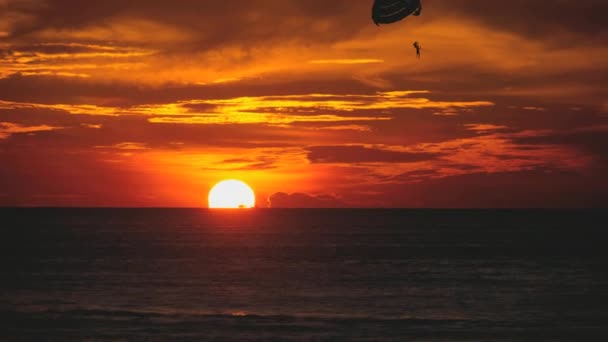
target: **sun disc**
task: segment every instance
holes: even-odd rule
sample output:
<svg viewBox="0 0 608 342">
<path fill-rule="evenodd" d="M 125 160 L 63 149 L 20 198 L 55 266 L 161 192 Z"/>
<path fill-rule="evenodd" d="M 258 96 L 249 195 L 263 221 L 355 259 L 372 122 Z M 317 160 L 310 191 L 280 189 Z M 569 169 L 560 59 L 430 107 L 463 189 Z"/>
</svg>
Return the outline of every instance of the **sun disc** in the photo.
<svg viewBox="0 0 608 342">
<path fill-rule="evenodd" d="M 208 204 L 209 208 L 253 208 L 255 205 L 255 195 L 252 189 L 245 183 L 239 180 L 225 180 L 218 183 L 210 190 L 208 197 Z"/>
</svg>

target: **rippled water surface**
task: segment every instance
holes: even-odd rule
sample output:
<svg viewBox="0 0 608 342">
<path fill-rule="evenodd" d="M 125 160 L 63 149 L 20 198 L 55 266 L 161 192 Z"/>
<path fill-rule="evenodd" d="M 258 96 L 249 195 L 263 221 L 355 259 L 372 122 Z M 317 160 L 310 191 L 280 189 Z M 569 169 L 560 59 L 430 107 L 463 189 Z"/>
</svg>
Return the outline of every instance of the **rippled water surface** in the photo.
<svg viewBox="0 0 608 342">
<path fill-rule="evenodd" d="M 425 340 L 602 339 L 608 335 L 608 240 L 606 215 L 603 211 L 379 210 L 262 210 L 210 211 L 203 209 L 1 209 L 2 223 L 0 304 L 2 340 L 72 340 L 91 339 L 240 341 L 247 340 L 396 340 Z"/>
</svg>

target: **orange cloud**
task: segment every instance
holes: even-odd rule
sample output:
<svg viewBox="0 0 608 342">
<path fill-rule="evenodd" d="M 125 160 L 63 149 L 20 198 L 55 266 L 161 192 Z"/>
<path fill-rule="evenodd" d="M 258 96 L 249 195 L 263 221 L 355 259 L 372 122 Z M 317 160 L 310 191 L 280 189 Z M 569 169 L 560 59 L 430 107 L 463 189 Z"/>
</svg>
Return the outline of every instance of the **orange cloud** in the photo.
<svg viewBox="0 0 608 342">
<path fill-rule="evenodd" d="M 478 132 L 479 133 L 486 133 L 498 131 L 503 130 L 509 128 L 507 126 L 488 124 L 465 124 L 464 126 L 469 130 Z"/>
<path fill-rule="evenodd" d="M 5 101 L 0 100 L 0 109 L 44 109 L 62 111 L 72 114 L 94 115 L 111 116 L 117 116 L 125 112 L 118 108 L 106 107 L 91 105 L 54 104 L 25 103 L 21 102 Z"/>
<path fill-rule="evenodd" d="M 312 60 L 308 62 L 311 64 L 344 64 L 348 65 L 351 64 L 367 64 L 384 63 L 384 60 L 378 59 L 322 59 L 320 60 Z"/>
<path fill-rule="evenodd" d="M 8 122 L 0 122 L 0 139 L 7 139 L 10 135 L 15 134 L 32 133 L 36 132 L 49 131 L 63 129 L 63 127 L 59 127 L 46 125 L 26 126 Z"/>
<path fill-rule="evenodd" d="M 257 113 L 237 113 L 239 112 L 226 115 L 210 114 L 206 114 L 194 116 L 188 116 L 156 117 L 147 120 L 152 123 L 175 124 L 256 124 L 279 125 L 290 124 L 298 122 L 334 122 L 369 121 L 390 120 L 390 117 L 354 117 L 331 115 L 301 115 L 279 114 Z"/>
<path fill-rule="evenodd" d="M 391 120 L 392 116 L 377 114 L 373 116 L 347 114 L 358 110 L 424 109 L 429 108 L 463 108 L 493 106 L 491 101 L 436 101 L 420 97 L 411 97 L 411 95 L 429 92 L 425 91 L 392 91 L 390 92 L 379 92 L 373 95 L 353 95 L 319 94 L 247 97 L 239 97 L 227 99 L 192 100 L 156 105 L 141 105 L 124 108 L 106 106 L 86 105 L 22 103 L 0 100 L 0 108 L 18 109 L 23 108 L 32 108 L 62 110 L 72 114 L 103 115 L 140 115 L 151 116 L 148 122 L 157 123 L 206 124 L 267 124 L 272 125 L 291 124 L 297 122 L 311 122 L 382 121 Z M 202 111 L 197 108 L 207 109 Z"/>
<path fill-rule="evenodd" d="M 149 149 L 144 143 L 132 142 L 121 142 L 123 143 L 118 143 L 111 146 L 94 146 L 97 148 L 107 148 L 121 150 L 145 150 Z"/>
<path fill-rule="evenodd" d="M 45 204 L 202 205 L 209 185 L 223 178 L 242 178 L 253 186 L 262 200 L 268 197 L 292 205 L 339 203 L 366 206 L 502 203 L 500 195 L 519 191 L 511 197 L 526 203 L 539 203 L 546 194 L 577 193 L 584 199 L 605 198 L 607 97 L 604 76 L 608 70 L 604 10 L 607 6 L 594 0 L 572 1 L 557 1 L 550 6 L 532 1 L 518 1 L 518 6 L 483 0 L 437 2 L 420 17 L 379 28 L 371 23 L 367 1 L 268 0 L 262 5 L 253 1 L 185 1 L 178 6 L 166 1 L 104 1 L 92 3 L 69 1 L 0 0 L 0 151 L 2 202 Z M 416 59 L 413 39 L 423 43 L 422 58 Z M 525 202 L 531 188 L 539 190 L 538 201 Z M 99 184 L 99 178 L 119 185 L 117 190 Z M 533 19 L 520 13 L 540 13 Z M 495 198 L 487 194 L 486 188 L 498 193 Z M 129 187 L 129 195 L 118 191 Z"/>
</svg>

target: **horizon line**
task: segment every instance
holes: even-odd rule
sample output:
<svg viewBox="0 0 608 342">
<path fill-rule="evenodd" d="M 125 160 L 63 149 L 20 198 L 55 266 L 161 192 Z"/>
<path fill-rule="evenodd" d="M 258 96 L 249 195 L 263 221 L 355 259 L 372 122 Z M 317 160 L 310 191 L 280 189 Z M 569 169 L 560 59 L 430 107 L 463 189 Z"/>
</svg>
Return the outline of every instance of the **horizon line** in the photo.
<svg viewBox="0 0 608 342">
<path fill-rule="evenodd" d="M 0 206 L 0 210 L 3 209 L 144 209 L 148 210 L 161 209 L 180 209 L 195 210 L 218 211 L 231 211 L 238 212 L 243 211 L 268 210 L 360 210 L 608 210 L 608 207 L 273 207 L 235 208 L 219 208 L 197 207 L 161 206 Z"/>
</svg>

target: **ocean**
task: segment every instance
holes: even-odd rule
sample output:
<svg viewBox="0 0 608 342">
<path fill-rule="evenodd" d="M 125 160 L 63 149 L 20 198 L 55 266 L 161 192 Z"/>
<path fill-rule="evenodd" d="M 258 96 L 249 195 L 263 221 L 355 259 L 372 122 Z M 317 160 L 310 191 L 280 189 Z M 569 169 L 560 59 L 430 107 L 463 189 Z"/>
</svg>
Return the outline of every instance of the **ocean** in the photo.
<svg viewBox="0 0 608 342">
<path fill-rule="evenodd" d="M 473 340 L 494 341 L 529 340 L 608 340 L 608 227 L 605 210 L 497 210 L 271 209 L 220 210 L 196 209 L 1 209 L 0 341 L 133 340 L 160 341 L 432 341 Z"/>
</svg>

